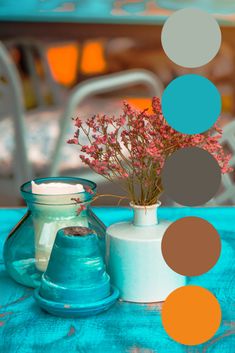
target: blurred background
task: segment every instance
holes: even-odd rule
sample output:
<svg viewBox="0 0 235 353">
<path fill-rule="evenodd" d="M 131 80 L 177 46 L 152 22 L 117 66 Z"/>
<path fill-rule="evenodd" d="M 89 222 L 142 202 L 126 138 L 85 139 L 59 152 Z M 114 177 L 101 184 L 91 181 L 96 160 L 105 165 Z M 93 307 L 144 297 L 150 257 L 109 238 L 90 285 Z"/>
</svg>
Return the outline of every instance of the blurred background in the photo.
<svg viewBox="0 0 235 353">
<path fill-rule="evenodd" d="M 202 74 L 216 84 L 222 95 L 223 107 L 221 123 L 225 130 L 223 144 L 235 155 L 235 2 L 231 0 L 114 0 L 21 0 L 0 0 L 0 207 L 22 205 L 19 188 L 23 182 L 35 177 L 60 175 L 85 177 L 98 182 L 98 192 L 121 194 L 119 188 L 109 184 L 101 177 L 90 172 L 80 161 L 78 147 L 66 144 L 67 140 L 72 137 L 74 130 L 71 118 L 78 116 L 84 119 L 97 113 L 104 113 L 112 115 L 120 113 L 122 100 L 126 100 L 139 109 L 150 106 L 152 95 L 160 95 L 167 84 L 177 76 L 190 72 Z M 201 8 L 213 13 L 220 23 L 223 39 L 221 50 L 213 61 L 200 69 L 188 70 L 175 65 L 167 58 L 161 47 L 161 30 L 165 20 L 173 11 L 188 6 Z M 224 177 L 220 192 L 213 201 L 213 204 L 231 205 L 235 203 L 234 173 Z M 104 204 L 116 204 L 117 200 L 108 198 L 97 202 Z"/>
</svg>

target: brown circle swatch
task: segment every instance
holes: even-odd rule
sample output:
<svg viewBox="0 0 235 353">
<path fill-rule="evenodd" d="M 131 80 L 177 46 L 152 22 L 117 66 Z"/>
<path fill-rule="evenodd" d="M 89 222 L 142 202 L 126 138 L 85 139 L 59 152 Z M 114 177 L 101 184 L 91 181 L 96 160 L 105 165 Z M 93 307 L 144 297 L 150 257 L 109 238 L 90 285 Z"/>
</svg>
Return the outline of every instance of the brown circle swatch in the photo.
<svg viewBox="0 0 235 353">
<path fill-rule="evenodd" d="M 188 148 L 179 149 L 167 158 L 163 167 L 161 175 L 163 188 L 167 195 L 171 197 L 173 200 L 182 205 L 189 206 L 198 206 L 207 202 L 215 195 L 219 188 L 221 180 L 221 172 L 220 167 L 217 161 L 209 152 L 197 147 L 186 147 Z"/>
<path fill-rule="evenodd" d="M 209 271 L 214 266 L 218 260 L 221 252 L 221 244 L 220 237 L 217 231 L 210 223 L 203 219 L 198 217 L 185 217 L 174 222 L 168 227 L 163 237 L 161 247 L 162 245 L 162 254 L 169 267 L 179 274 L 187 276 L 197 276 Z"/>
</svg>

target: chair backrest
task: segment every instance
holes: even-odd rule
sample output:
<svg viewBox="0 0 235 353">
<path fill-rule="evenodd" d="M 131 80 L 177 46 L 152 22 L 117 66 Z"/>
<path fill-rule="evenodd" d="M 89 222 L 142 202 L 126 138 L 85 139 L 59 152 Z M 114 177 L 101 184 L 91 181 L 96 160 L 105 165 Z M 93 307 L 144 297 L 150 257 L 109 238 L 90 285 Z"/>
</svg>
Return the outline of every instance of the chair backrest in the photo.
<svg viewBox="0 0 235 353">
<path fill-rule="evenodd" d="M 18 114 L 23 114 L 23 99 L 22 88 L 20 82 L 20 78 L 17 70 L 12 60 L 9 55 L 5 46 L 0 42 L 0 118 L 5 118 L 5 116 L 17 111 Z"/>
<path fill-rule="evenodd" d="M 71 93 L 63 113 L 60 126 L 60 133 L 57 141 L 52 159 L 52 162 L 49 171 L 49 175 L 54 176 L 58 174 L 59 170 L 59 165 L 62 148 L 65 144 L 65 136 L 68 125 L 71 121 L 71 117 L 75 113 L 75 109 L 87 98 L 96 94 L 110 93 L 110 92 L 119 90 L 136 85 L 144 85 L 149 92 L 150 96 L 161 96 L 164 88 L 162 83 L 157 76 L 148 70 L 140 69 L 135 69 L 133 70 L 128 70 L 117 73 L 89 79 L 77 85 Z"/>
<path fill-rule="evenodd" d="M 14 135 L 15 147 L 15 163 L 17 163 L 17 168 L 15 168 L 15 176 L 19 183 L 28 179 L 31 177 L 31 169 L 28 162 L 28 157 L 26 143 L 26 128 L 24 116 L 23 101 L 23 97 L 21 84 L 19 75 L 14 63 L 11 58 L 8 52 L 3 43 L 0 42 L 0 119 L 7 116 L 11 118 L 13 122 Z"/>
</svg>

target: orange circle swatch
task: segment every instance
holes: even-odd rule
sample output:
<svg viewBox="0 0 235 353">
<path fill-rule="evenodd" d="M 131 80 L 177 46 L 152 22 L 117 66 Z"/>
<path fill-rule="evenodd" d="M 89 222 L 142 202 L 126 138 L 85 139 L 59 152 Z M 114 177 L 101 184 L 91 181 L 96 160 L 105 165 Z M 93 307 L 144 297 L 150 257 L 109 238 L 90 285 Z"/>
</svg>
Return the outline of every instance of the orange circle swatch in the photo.
<svg viewBox="0 0 235 353">
<path fill-rule="evenodd" d="M 189 285 L 178 288 L 169 295 L 163 305 L 162 312 L 162 324 L 168 335 L 173 339 L 179 343 L 192 346 L 201 344 L 212 338 L 220 326 L 221 320 L 221 311 L 219 303 L 213 294 L 209 291 L 199 286 Z"/>
</svg>

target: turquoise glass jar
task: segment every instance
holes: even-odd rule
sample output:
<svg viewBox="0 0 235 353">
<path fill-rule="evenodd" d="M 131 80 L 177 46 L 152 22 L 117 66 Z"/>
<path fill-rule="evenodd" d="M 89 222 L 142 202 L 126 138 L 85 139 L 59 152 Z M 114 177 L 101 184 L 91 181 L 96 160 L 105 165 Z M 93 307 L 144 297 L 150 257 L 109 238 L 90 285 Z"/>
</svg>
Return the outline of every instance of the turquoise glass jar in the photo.
<svg viewBox="0 0 235 353">
<path fill-rule="evenodd" d="M 60 194 L 54 195 L 38 194 L 32 193 L 32 187 L 31 182 L 24 183 L 21 188 L 21 193 L 28 206 L 28 209 L 25 215 L 11 232 L 5 242 L 4 249 L 4 260 L 7 271 L 14 280 L 26 286 L 37 288 L 40 284 L 42 274 L 46 271 L 51 252 L 57 232 L 60 228 L 75 226 L 89 227 L 95 230 L 100 240 L 100 246 L 103 253 L 104 243 L 105 227 L 101 221 L 96 217 L 90 208 L 90 204 L 93 199 L 96 192 L 96 184 L 91 181 L 79 178 L 67 177 L 57 177 L 55 178 L 43 178 L 34 180 L 35 184 L 62 183 L 73 185 L 81 184 L 83 187 L 83 191 L 69 194 Z"/>
</svg>

